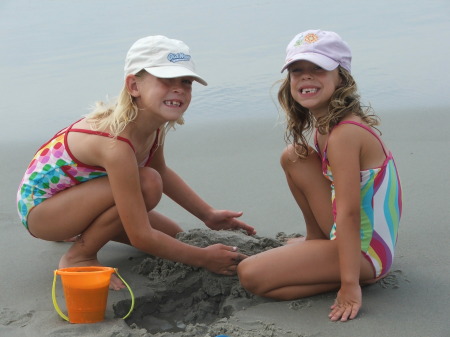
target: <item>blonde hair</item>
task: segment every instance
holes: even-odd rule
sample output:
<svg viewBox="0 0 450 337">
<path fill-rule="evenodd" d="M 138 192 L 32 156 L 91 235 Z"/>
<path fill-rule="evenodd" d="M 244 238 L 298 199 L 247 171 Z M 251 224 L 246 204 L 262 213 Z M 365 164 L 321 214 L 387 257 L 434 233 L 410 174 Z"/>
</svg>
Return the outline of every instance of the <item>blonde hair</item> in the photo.
<svg viewBox="0 0 450 337">
<path fill-rule="evenodd" d="M 315 126 L 320 134 L 326 134 L 345 117 L 349 115 L 359 116 L 368 126 L 375 126 L 379 124 L 378 117 L 375 116 L 370 106 L 362 106 L 355 81 L 349 72 L 340 66 L 338 68 L 341 84 L 335 91 L 332 96 L 328 109 L 328 114 L 315 120 L 307 108 L 305 108 L 295 101 L 291 94 L 290 81 L 290 73 L 282 82 L 278 94 L 278 100 L 286 115 L 286 125 L 285 140 L 295 145 L 296 154 L 301 158 L 306 158 L 309 152 L 308 139 Z"/>
<path fill-rule="evenodd" d="M 92 111 L 86 117 L 87 122 L 91 124 L 91 129 L 98 131 L 102 131 L 106 130 L 112 137 L 116 138 L 124 131 L 128 124 L 129 124 L 135 120 L 139 112 L 139 110 L 134 101 L 134 97 L 130 94 L 124 84 L 123 88 L 117 99 L 108 103 L 101 101 L 96 102 Z M 184 120 L 181 116 L 177 121 L 167 122 L 159 136 L 159 145 L 163 144 L 164 139 L 168 129 L 175 128 L 175 124 L 184 124 Z M 143 70 L 134 75 L 137 77 L 141 77 L 145 75 L 147 71 Z"/>
</svg>

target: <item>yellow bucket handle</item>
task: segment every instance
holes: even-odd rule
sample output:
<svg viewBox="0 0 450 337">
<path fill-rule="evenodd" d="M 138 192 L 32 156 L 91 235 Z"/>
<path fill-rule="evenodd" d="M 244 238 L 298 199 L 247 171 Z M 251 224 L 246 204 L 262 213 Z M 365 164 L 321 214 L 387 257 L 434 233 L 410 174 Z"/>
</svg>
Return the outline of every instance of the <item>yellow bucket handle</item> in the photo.
<svg viewBox="0 0 450 337">
<path fill-rule="evenodd" d="M 57 274 L 57 270 L 55 270 L 54 273 L 54 277 L 52 287 L 52 299 L 54 307 L 56 311 L 60 316 L 62 318 L 67 321 L 69 321 L 69 319 L 60 309 L 57 302 L 56 297 L 56 286 Z M 126 319 L 132 312 L 134 308 L 135 303 L 135 299 L 134 294 L 127 282 L 123 279 L 119 273 L 117 268 L 114 268 L 115 273 L 116 273 L 120 280 L 124 283 L 128 290 L 131 296 L 131 306 L 129 312 L 121 319 Z"/>
</svg>

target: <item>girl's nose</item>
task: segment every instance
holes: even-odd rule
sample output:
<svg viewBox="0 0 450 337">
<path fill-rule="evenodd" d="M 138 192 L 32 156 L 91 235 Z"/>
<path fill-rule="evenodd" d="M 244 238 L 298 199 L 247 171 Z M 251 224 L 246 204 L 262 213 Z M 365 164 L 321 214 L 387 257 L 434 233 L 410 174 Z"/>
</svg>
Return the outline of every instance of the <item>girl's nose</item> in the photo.
<svg viewBox="0 0 450 337">
<path fill-rule="evenodd" d="M 179 78 L 174 78 L 172 81 L 172 90 L 175 92 L 180 92 L 184 91 L 183 84 L 182 80 Z"/>
<path fill-rule="evenodd" d="M 304 79 L 311 79 L 313 77 L 310 71 L 306 70 L 302 73 L 302 74 L 301 78 Z"/>
</svg>

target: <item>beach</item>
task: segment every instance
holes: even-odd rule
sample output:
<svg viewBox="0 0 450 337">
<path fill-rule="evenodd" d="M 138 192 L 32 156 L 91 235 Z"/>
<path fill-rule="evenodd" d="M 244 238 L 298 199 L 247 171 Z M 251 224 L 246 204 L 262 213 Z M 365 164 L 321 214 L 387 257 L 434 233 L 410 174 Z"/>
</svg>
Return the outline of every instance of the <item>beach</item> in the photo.
<svg viewBox="0 0 450 337">
<path fill-rule="evenodd" d="M 106 315 L 104 322 L 91 324 L 71 324 L 61 319 L 53 308 L 51 293 L 53 273 L 61 256 L 71 243 L 41 241 L 30 236 L 20 223 L 15 207 L 16 190 L 27 164 L 40 143 L 28 141 L 1 144 L 3 186 L 1 194 L 0 243 L 1 256 L 0 335 L 9 337 L 42 336 L 116 336 L 184 336 L 213 336 L 224 334 L 233 337 L 274 336 L 349 336 L 444 337 L 450 334 L 447 305 L 450 301 L 450 278 L 448 220 L 448 209 L 450 182 L 445 171 L 450 164 L 448 127 L 450 120 L 447 107 L 430 110 L 385 112 L 381 114 L 383 138 L 394 154 L 403 186 L 403 211 L 395 260 L 390 274 L 382 281 L 363 288 L 363 306 L 357 318 L 345 323 L 328 321 L 327 314 L 336 293 L 329 293 L 294 301 L 275 301 L 249 296 L 240 288 L 237 277 L 221 276 L 167 261 L 160 261 L 131 247 L 111 242 L 100 251 L 99 259 L 104 265 L 119 268 L 120 273 L 134 291 L 136 298 L 135 310 L 126 321 L 119 318 L 129 308 L 130 296 L 126 290 L 109 292 Z M 193 244 L 201 244 L 202 240 L 232 243 L 249 254 L 262 249 L 269 249 L 280 242 L 278 232 L 305 234 L 304 222 L 287 186 L 278 160 L 284 145 L 282 123 L 275 117 L 232 121 L 210 125 L 185 125 L 168 134 L 166 141 L 166 160 L 198 193 L 214 207 L 245 212 L 242 219 L 256 228 L 257 236 L 253 238 L 242 234 L 206 231 L 203 224 L 167 199 L 163 199 L 157 210 L 176 220 L 190 236 L 179 238 Z M 203 291 L 221 305 L 208 310 L 211 304 L 192 306 L 190 315 L 178 311 Z M 62 291 L 58 285 L 57 298 L 63 312 L 65 307 Z M 163 305 L 166 311 L 164 318 L 160 315 Z M 189 316 L 190 322 L 182 321 Z"/>
</svg>

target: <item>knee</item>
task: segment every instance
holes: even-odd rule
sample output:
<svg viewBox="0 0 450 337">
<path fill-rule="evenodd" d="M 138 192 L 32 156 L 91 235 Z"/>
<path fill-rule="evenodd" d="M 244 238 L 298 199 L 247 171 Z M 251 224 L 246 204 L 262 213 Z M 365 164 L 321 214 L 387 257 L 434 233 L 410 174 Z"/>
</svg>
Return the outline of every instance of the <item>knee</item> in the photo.
<svg viewBox="0 0 450 337">
<path fill-rule="evenodd" d="M 287 171 L 288 167 L 296 160 L 297 156 L 296 157 L 294 146 L 291 144 L 287 146 L 283 151 L 280 158 L 280 164 L 284 171 Z"/>
<path fill-rule="evenodd" d="M 294 146 L 290 143 L 283 151 L 281 155 L 280 162 L 281 166 L 287 175 L 291 175 L 291 173 L 299 173 L 302 175 L 307 175 L 311 173 L 321 173 L 321 160 L 318 154 L 315 150 L 310 147 L 308 149 L 309 152 L 307 157 L 303 158 L 299 157 L 296 151 Z"/>
<path fill-rule="evenodd" d="M 251 293 L 256 295 L 263 296 L 263 292 L 260 285 L 258 281 L 259 279 L 257 272 L 250 260 L 247 258 L 239 263 L 237 268 L 237 272 L 241 286 L 245 289 Z"/>
<path fill-rule="evenodd" d="M 159 202 L 162 196 L 163 190 L 163 185 L 162 180 L 160 175 L 157 171 L 153 169 L 148 167 L 143 167 L 145 168 L 140 168 L 140 180 L 141 188 L 146 206 L 148 210 L 153 209 Z"/>
</svg>

